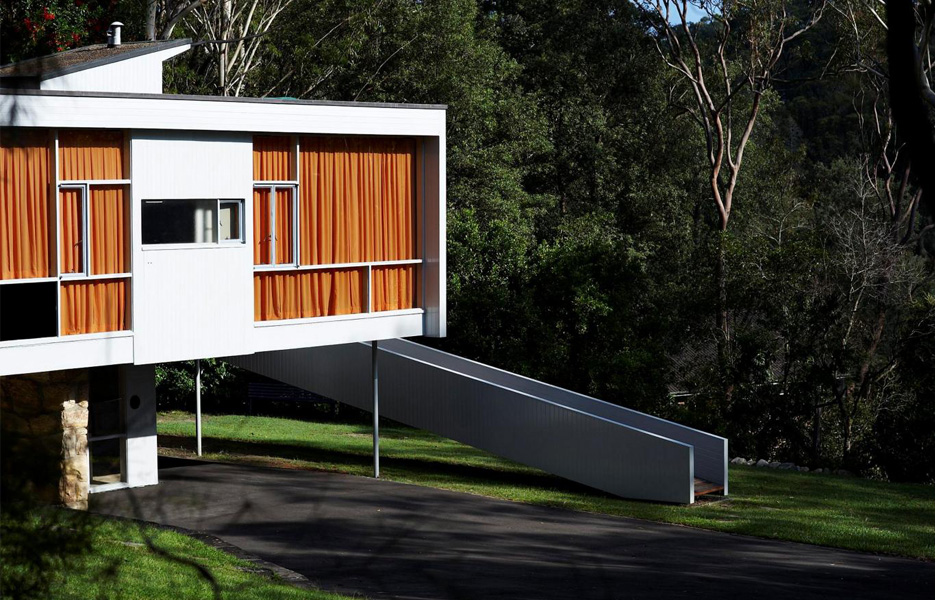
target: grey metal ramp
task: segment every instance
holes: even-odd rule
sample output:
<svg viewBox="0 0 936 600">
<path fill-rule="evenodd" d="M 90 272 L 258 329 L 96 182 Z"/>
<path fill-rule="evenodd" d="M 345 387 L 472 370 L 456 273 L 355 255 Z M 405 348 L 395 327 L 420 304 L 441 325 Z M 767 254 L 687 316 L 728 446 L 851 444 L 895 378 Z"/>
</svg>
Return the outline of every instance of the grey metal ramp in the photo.
<svg viewBox="0 0 936 600">
<path fill-rule="evenodd" d="M 622 497 L 678 503 L 693 503 L 695 476 L 727 489 L 727 441 L 728 440 L 404 340 L 380 341 L 380 415 L 447 437 L 504 457 Z M 272 352 L 228 358 L 229 362 L 255 372 L 369 411 L 371 407 L 370 344 L 354 344 Z"/>
</svg>

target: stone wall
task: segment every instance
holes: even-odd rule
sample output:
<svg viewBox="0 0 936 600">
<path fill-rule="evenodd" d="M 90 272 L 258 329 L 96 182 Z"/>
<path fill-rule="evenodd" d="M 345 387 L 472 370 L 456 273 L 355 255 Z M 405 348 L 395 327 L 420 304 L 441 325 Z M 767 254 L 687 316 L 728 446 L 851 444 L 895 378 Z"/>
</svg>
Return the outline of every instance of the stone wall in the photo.
<svg viewBox="0 0 936 600">
<path fill-rule="evenodd" d="M 4 500 L 20 499 L 59 504 L 78 509 L 87 509 L 90 478 L 90 468 L 88 448 L 88 369 L 80 369 L 0 377 L 0 440 L 3 446 L 0 455 L 0 475 Z"/>
</svg>

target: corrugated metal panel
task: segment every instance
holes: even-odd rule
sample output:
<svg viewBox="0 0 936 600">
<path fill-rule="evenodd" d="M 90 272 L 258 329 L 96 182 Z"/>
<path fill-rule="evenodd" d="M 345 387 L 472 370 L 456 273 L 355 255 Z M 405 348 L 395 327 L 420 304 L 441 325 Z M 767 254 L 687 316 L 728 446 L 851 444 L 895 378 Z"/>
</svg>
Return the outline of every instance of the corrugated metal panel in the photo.
<svg viewBox="0 0 936 600">
<path fill-rule="evenodd" d="M 510 379 L 510 374 L 400 340 L 381 343 L 380 364 L 380 391 L 381 415 L 491 452 L 504 457 L 627 498 L 683 503 L 693 502 L 693 446 L 625 423 L 624 414 L 612 415 L 613 410 L 599 410 L 615 419 L 589 412 L 584 400 L 556 393 L 544 398 L 530 391 L 563 391 L 541 383 L 544 388 Z M 370 411 L 370 349 L 368 344 L 350 344 L 323 348 L 272 352 L 228 359 L 233 363 L 264 375 Z"/>
<path fill-rule="evenodd" d="M 538 381 L 403 340 L 392 340 L 382 344 L 383 351 L 392 352 L 486 380 L 509 388 L 553 401 L 568 407 L 691 445 L 695 448 L 695 476 L 724 486 L 726 495 L 728 484 L 727 439 L 656 417 Z"/>
</svg>

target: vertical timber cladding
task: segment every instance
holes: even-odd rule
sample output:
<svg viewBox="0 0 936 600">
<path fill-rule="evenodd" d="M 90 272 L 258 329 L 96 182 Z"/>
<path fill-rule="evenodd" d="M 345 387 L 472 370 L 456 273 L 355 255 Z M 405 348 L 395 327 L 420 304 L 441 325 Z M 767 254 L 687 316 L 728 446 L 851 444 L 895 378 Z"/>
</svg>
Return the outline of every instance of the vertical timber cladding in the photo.
<svg viewBox="0 0 936 600">
<path fill-rule="evenodd" d="M 88 369 L 79 369 L 0 377 L 0 460 L 4 501 L 22 500 L 61 504 L 76 509 L 87 509 L 90 479 L 88 447 Z"/>
<path fill-rule="evenodd" d="M 420 306 L 416 264 L 379 264 L 396 261 L 413 261 L 420 258 L 417 248 L 416 141 L 411 139 L 368 137 L 324 137 L 254 136 L 254 263 L 258 268 L 254 276 L 255 321 L 302 318 L 411 309 Z"/>
</svg>

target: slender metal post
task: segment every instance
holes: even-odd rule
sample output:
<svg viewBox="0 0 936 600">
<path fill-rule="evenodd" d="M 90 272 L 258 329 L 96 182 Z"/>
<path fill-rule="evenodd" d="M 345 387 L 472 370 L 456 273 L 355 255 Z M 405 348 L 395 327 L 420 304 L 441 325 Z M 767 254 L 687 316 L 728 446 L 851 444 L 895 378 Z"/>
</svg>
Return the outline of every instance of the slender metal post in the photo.
<svg viewBox="0 0 936 600">
<path fill-rule="evenodd" d="M 379 381 L 378 370 L 378 341 L 372 341 L 372 369 L 373 387 L 372 391 L 373 411 L 373 451 L 374 477 L 378 479 L 380 475 L 379 456 L 379 422 L 378 399 L 378 385 Z"/>
<path fill-rule="evenodd" d="M 196 393 L 196 430 L 197 452 L 197 456 L 202 456 L 202 430 L 201 407 L 201 368 L 200 359 L 196 359 L 196 379 L 195 383 Z"/>
</svg>

